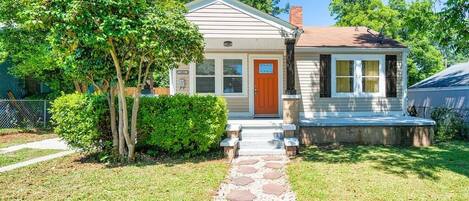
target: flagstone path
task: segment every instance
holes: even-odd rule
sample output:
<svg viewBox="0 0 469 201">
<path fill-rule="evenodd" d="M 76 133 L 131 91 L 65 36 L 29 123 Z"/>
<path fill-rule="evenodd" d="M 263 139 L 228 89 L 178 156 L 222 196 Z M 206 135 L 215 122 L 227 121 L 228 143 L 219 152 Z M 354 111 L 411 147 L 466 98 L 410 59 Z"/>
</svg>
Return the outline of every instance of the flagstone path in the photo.
<svg viewBox="0 0 469 201">
<path fill-rule="evenodd" d="M 288 158 L 285 156 L 240 156 L 232 161 L 232 166 L 230 172 L 229 179 L 222 184 L 215 199 L 217 201 L 227 200 L 232 201 L 263 201 L 267 200 L 272 201 L 291 201 L 295 200 L 295 195 L 291 189 L 285 174 L 285 167 L 288 162 Z"/>
</svg>

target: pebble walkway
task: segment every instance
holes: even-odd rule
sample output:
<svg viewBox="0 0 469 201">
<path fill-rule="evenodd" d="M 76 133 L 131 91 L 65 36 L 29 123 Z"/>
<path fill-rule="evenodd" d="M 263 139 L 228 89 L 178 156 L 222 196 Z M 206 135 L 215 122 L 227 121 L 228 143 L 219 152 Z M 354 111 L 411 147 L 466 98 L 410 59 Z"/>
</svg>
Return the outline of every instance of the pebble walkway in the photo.
<svg viewBox="0 0 469 201">
<path fill-rule="evenodd" d="M 229 178 L 221 186 L 215 198 L 216 201 L 267 201 L 295 201 L 295 194 L 292 192 L 285 173 L 285 167 L 288 162 L 288 158 L 285 156 L 241 156 L 233 160 Z"/>
</svg>

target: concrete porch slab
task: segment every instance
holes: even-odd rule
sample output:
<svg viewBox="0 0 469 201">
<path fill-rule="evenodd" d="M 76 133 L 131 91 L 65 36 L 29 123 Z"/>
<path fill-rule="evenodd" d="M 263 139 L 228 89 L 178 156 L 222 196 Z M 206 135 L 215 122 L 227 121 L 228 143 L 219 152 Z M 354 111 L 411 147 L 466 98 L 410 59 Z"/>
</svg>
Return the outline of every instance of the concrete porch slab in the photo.
<svg viewBox="0 0 469 201">
<path fill-rule="evenodd" d="M 373 126 L 434 126 L 436 123 L 432 120 L 407 116 L 375 116 L 373 117 L 326 117 L 311 119 L 306 119 L 300 120 L 300 126 L 313 127 L 350 127 Z"/>
</svg>

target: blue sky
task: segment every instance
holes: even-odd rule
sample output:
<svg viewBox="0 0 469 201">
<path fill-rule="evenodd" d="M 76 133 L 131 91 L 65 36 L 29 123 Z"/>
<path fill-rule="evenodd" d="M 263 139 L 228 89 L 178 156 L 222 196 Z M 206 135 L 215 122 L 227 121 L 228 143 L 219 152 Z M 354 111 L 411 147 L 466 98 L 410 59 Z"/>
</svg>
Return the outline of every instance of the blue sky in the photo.
<svg viewBox="0 0 469 201">
<path fill-rule="evenodd" d="M 335 24 L 335 20 L 330 15 L 328 8 L 330 0 L 281 0 L 280 5 L 285 5 L 286 3 L 290 3 L 290 5 L 299 5 L 303 6 L 304 24 L 307 26 L 329 26 Z M 288 21 L 288 14 L 283 14 L 278 17 Z"/>
<path fill-rule="evenodd" d="M 307 26 L 330 26 L 335 24 L 335 20 L 330 14 L 328 7 L 331 0 L 281 0 L 280 6 L 286 5 L 284 4 L 289 3 L 292 5 L 299 5 L 303 6 L 304 24 Z M 447 0 L 439 0 L 436 4 L 436 9 L 439 10 L 442 8 L 442 4 Z M 289 20 L 288 14 L 283 14 L 279 16 L 279 17 L 287 21 Z"/>
</svg>

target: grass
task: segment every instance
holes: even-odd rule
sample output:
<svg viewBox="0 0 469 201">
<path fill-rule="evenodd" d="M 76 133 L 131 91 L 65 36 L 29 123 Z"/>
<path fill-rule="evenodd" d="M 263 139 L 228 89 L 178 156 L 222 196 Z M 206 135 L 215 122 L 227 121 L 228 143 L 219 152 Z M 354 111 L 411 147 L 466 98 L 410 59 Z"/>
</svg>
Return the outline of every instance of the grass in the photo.
<svg viewBox="0 0 469 201">
<path fill-rule="evenodd" d="M 1 129 L 0 132 L 0 148 L 3 148 L 16 145 L 21 144 L 37 141 L 54 138 L 58 136 L 56 135 L 51 133 L 45 132 L 31 133 L 33 132 L 25 132 L 21 130 L 15 129 Z"/>
<path fill-rule="evenodd" d="M 81 155 L 77 154 L 43 163 L 39 165 L 14 170 L 0 175 L 0 189 L 2 189 L 0 200 L 179 200 L 211 200 L 228 171 L 229 164 L 218 158 L 176 159 L 168 159 L 144 162 L 126 166 L 111 166 L 84 160 Z"/>
<path fill-rule="evenodd" d="M 311 147 L 302 149 L 300 157 L 290 163 L 287 170 L 291 185 L 296 194 L 298 200 L 397 200 L 469 200 L 469 142 L 452 142 L 426 148 L 407 148 L 385 147 L 354 146 L 348 147 Z"/>
<path fill-rule="evenodd" d="M 26 148 L 13 152 L 4 154 L 0 154 L 0 167 L 5 166 L 23 161 L 25 161 L 31 159 L 56 153 L 61 152 L 61 150 L 54 150 L 36 149 L 32 149 Z"/>
</svg>

